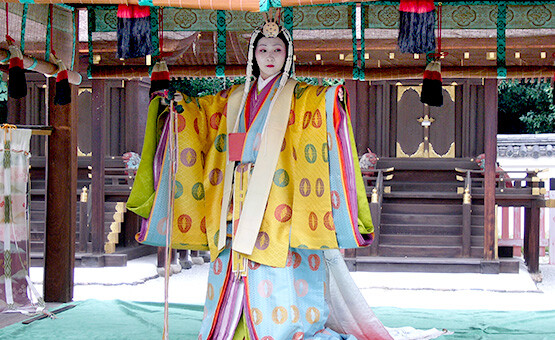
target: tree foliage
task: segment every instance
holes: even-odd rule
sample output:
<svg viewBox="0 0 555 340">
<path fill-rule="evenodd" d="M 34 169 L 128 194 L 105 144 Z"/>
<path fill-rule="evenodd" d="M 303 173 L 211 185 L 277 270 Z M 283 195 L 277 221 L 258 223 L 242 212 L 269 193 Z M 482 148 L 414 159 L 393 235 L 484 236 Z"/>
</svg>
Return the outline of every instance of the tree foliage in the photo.
<svg viewBox="0 0 555 340">
<path fill-rule="evenodd" d="M 555 132 L 555 107 L 553 103 L 553 91 L 550 83 L 538 81 L 519 81 L 505 80 L 500 82 L 498 88 L 499 92 L 498 103 L 498 132 L 506 134 L 529 133 L 551 133 Z"/>
</svg>

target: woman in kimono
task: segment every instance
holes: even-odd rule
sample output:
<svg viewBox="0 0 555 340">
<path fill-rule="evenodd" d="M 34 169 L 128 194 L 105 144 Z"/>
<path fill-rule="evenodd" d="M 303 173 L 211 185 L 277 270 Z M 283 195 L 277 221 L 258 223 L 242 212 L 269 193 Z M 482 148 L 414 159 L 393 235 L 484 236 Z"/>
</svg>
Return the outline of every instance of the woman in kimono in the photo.
<svg viewBox="0 0 555 340">
<path fill-rule="evenodd" d="M 261 29 L 256 29 L 250 39 L 246 83 L 209 97 L 195 98 L 185 96 L 159 116 L 161 97 L 151 102 L 142 160 L 128 204 L 129 209 L 148 219 L 137 236 L 139 243 L 163 245 L 168 211 L 173 211 L 172 247 L 176 248 L 211 251 L 211 260 L 204 314 L 199 339 L 251 339 L 270 340 L 315 339 L 391 339 L 390 334 L 373 314 L 350 277 L 338 248 L 355 248 L 369 245 L 373 236 L 373 227 L 350 124 L 348 99 L 343 87 L 312 86 L 292 80 L 293 46 L 289 32 L 273 21 L 267 21 Z M 168 126 L 158 122 L 169 110 L 174 110 L 177 134 L 178 160 L 174 191 L 166 185 L 171 179 L 169 156 L 171 152 Z"/>
</svg>

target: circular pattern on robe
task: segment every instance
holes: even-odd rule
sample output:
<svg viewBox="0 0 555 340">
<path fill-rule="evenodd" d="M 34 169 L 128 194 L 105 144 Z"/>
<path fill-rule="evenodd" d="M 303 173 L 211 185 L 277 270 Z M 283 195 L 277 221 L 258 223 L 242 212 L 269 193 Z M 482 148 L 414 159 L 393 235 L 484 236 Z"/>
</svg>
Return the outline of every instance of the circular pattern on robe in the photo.
<svg viewBox="0 0 555 340">
<path fill-rule="evenodd" d="M 187 233 L 190 229 L 192 225 L 192 219 L 189 215 L 183 214 L 179 216 L 177 222 L 178 229 L 183 233 Z"/>
<path fill-rule="evenodd" d="M 262 322 L 263 318 L 263 313 L 257 308 L 252 308 L 251 311 L 253 322 L 255 325 L 259 325 Z"/>
<path fill-rule="evenodd" d="M 272 294 L 273 289 L 273 285 L 271 281 L 269 280 L 262 280 L 258 285 L 257 289 L 260 296 L 264 298 L 267 298 L 271 296 Z"/>
<path fill-rule="evenodd" d="M 178 181 L 176 181 L 175 184 L 176 185 L 175 188 L 174 199 L 179 199 L 177 198 L 181 197 L 184 191 L 183 185 Z"/>
<path fill-rule="evenodd" d="M 310 111 L 306 111 L 303 120 L 303 129 L 305 129 L 310 125 L 312 116 L 312 112 Z"/>
<path fill-rule="evenodd" d="M 293 125 L 295 122 L 296 118 L 294 110 L 291 110 L 290 113 L 288 123 L 288 125 Z"/>
<path fill-rule="evenodd" d="M 209 181 L 211 185 L 215 186 L 219 184 L 223 181 L 223 171 L 217 168 L 216 168 L 209 172 Z"/>
<path fill-rule="evenodd" d="M 293 159 L 296 161 L 297 161 L 297 156 L 296 149 L 294 146 L 292 150 Z"/>
<path fill-rule="evenodd" d="M 200 134 L 200 131 L 198 123 L 198 118 L 195 118 L 193 126 L 194 126 L 194 129 L 197 134 Z"/>
<path fill-rule="evenodd" d="M 303 340 L 304 338 L 304 332 L 297 332 L 293 335 L 292 340 Z"/>
<path fill-rule="evenodd" d="M 278 221 L 283 223 L 288 221 L 291 219 L 292 215 L 292 209 L 289 205 L 285 204 L 281 204 L 276 207 L 276 208 L 274 212 L 274 216 Z"/>
<path fill-rule="evenodd" d="M 286 261 L 286 266 L 289 267 L 293 264 L 293 268 L 296 269 L 300 266 L 302 259 L 301 255 L 297 252 L 293 251 L 292 253 L 291 250 L 288 254 L 287 263 Z"/>
<path fill-rule="evenodd" d="M 280 306 L 273 308 L 272 315 L 272 320 L 277 324 L 282 324 L 286 322 L 288 318 L 288 314 L 287 309 L 281 306 Z"/>
<path fill-rule="evenodd" d="M 281 152 L 283 152 L 285 150 L 287 143 L 286 144 L 286 140 L 284 137 L 280 151 Z"/>
<path fill-rule="evenodd" d="M 199 201 L 203 199 L 204 199 L 205 196 L 203 184 L 200 182 L 199 182 L 194 185 L 193 186 L 192 191 L 192 195 L 195 200 Z"/>
<path fill-rule="evenodd" d="M 310 194 L 312 190 L 311 185 L 309 179 L 305 178 L 304 178 L 300 181 L 299 186 L 299 190 L 300 194 L 304 197 L 308 197 Z"/>
<path fill-rule="evenodd" d="M 300 280 L 296 280 L 294 285 L 297 296 L 302 297 L 306 296 L 308 293 L 309 287 L 307 281 L 303 279 L 298 279 Z"/>
<path fill-rule="evenodd" d="M 314 113 L 312 119 L 312 126 L 315 128 L 319 128 L 321 127 L 323 122 L 322 117 L 322 116 L 319 110 L 317 109 Z"/>
<path fill-rule="evenodd" d="M 259 263 L 252 261 L 251 262 L 249 259 L 248 264 L 249 269 L 254 270 L 258 269 L 261 266 L 260 263 Z"/>
<path fill-rule="evenodd" d="M 340 207 L 340 201 L 341 203 L 340 197 L 338 192 L 334 190 L 335 191 L 331 191 L 331 203 L 333 208 L 335 209 L 339 209 Z"/>
<path fill-rule="evenodd" d="M 313 307 L 309 307 L 306 312 L 305 316 L 308 323 L 312 324 L 317 323 L 320 319 L 320 312 L 317 308 Z"/>
<path fill-rule="evenodd" d="M 177 122 L 178 132 L 182 132 L 185 128 L 186 126 L 186 122 L 185 117 L 181 116 L 183 115 L 178 115 L 177 118 Z"/>
<path fill-rule="evenodd" d="M 217 136 L 214 142 L 215 147 L 218 152 L 225 152 L 227 149 L 227 144 L 226 139 L 227 139 L 225 134 L 221 134 Z"/>
<path fill-rule="evenodd" d="M 279 187 L 285 187 L 289 184 L 290 180 L 288 173 L 285 169 L 277 169 L 274 174 L 273 179 L 274 184 Z"/>
<path fill-rule="evenodd" d="M 311 254 L 310 256 L 309 254 L 308 260 L 309 266 L 312 271 L 317 271 L 319 268 L 321 261 L 320 257 L 319 256 L 315 254 Z"/>
<path fill-rule="evenodd" d="M 315 146 L 311 144 L 307 144 L 305 147 L 305 157 L 307 161 L 307 162 L 312 164 L 316 162 L 317 158 L 317 152 Z"/>
<path fill-rule="evenodd" d="M 257 239 L 255 245 L 256 248 L 260 250 L 264 250 L 268 248 L 270 242 L 270 238 L 268 234 L 266 232 L 260 231 L 257 237 Z"/>
<path fill-rule="evenodd" d="M 206 217 L 203 217 L 200 223 L 200 229 L 202 233 L 206 234 Z"/>
<path fill-rule="evenodd" d="M 332 212 L 327 212 L 324 216 L 324 226 L 329 230 L 334 231 L 335 229 L 334 223 L 333 216 Z"/>
<path fill-rule="evenodd" d="M 210 117 L 209 124 L 212 129 L 217 130 L 219 127 L 221 121 L 222 113 L 218 112 L 216 112 Z"/>
<path fill-rule="evenodd" d="M 328 147 L 328 143 L 323 143 L 322 148 L 322 157 L 323 161 L 327 163 L 328 162 L 329 152 Z"/>
<path fill-rule="evenodd" d="M 318 225 L 318 219 L 317 215 L 313 212 L 310 212 L 308 219 L 309 227 L 312 231 L 315 231 L 317 229 Z"/>
<path fill-rule="evenodd" d="M 325 187 L 324 182 L 321 178 L 316 179 L 315 192 L 317 196 L 318 197 L 322 197 L 325 191 Z"/>
<path fill-rule="evenodd" d="M 222 273 L 223 267 L 223 263 L 221 259 L 219 258 L 217 258 L 213 263 L 213 271 L 215 275 L 219 275 Z"/>
<path fill-rule="evenodd" d="M 300 317 L 300 313 L 298 308 L 296 305 L 292 305 L 290 306 L 292 314 L 291 320 L 293 324 L 299 321 Z"/>
<path fill-rule="evenodd" d="M 196 163 L 197 159 L 197 154 L 195 150 L 191 148 L 184 148 L 180 155 L 180 159 L 182 164 L 187 167 L 191 167 Z"/>
<path fill-rule="evenodd" d="M 158 221 L 156 229 L 159 234 L 161 235 L 165 235 L 166 232 L 167 218 L 166 216 Z"/>
<path fill-rule="evenodd" d="M 209 282 L 207 289 L 207 299 L 209 300 L 213 300 L 214 298 L 214 288 L 212 284 L 210 283 Z"/>
</svg>

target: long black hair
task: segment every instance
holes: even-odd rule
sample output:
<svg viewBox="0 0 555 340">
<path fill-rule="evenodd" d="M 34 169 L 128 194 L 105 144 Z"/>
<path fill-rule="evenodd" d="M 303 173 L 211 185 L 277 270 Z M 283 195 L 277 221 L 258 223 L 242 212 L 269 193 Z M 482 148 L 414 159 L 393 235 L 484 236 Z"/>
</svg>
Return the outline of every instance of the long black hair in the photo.
<svg viewBox="0 0 555 340">
<path fill-rule="evenodd" d="M 260 73 L 260 69 L 258 65 L 256 60 L 255 53 L 253 53 L 253 61 L 252 74 L 257 78 L 259 77 Z M 288 54 L 289 44 L 283 32 L 281 32 L 276 36 L 279 38 L 283 41 L 285 48 L 285 55 L 287 56 Z M 254 43 L 254 47 L 255 51 L 259 41 L 264 35 L 260 32 L 255 39 Z M 286 63 L 284 61 L 284 64 L 279 72 L 283 72 Z"/>
</svg>

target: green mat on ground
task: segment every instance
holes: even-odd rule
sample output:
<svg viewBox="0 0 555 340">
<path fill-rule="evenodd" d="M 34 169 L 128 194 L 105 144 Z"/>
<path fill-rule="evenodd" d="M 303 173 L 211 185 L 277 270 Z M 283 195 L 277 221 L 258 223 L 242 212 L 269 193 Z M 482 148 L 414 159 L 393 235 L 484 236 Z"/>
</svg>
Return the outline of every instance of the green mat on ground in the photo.
<svg viewBox="0 0 555 340">
<path fill-rule="evenodd" d="M 76 307 L 59 314 L 57 319 L 44 319 L 25 325 L 19 323 L 0 329 L 0 339 L 50 339 L 54 340 L 67 339 L 115 339 L 119 340 L 130 339 L 161 339 L 163 323 L 163 304 L 114 300 L 108 301 L 88 300 L 73 303 Z M 375 307 L 374 312 L 387 327 L 411 326 L 422 329 L 435 328 L 445 328 L 456 333 L 440 338 L 446 339 L 555 339 L 555 311 L 507 311 L 406 309 L 386 307 Z M 203 306 L 176 304 L 170 304 L 169 314 L 170 318 L 170 339 L 186 339 L 196 340 L 203 313 Z"/>
</svg>

